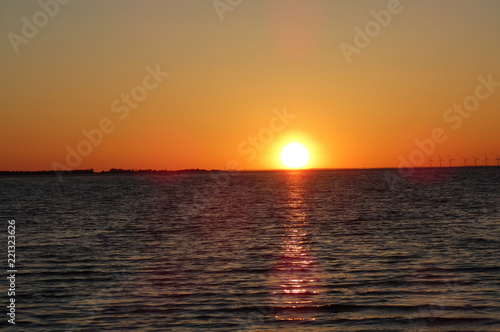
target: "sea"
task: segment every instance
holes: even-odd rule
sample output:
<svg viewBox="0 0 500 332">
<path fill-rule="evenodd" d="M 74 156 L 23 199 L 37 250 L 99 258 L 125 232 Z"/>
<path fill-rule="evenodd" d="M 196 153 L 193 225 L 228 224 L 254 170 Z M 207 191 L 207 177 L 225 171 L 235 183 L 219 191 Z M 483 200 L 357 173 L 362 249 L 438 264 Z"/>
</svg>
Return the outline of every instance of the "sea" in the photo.
<svg viewBox="0 0 500 332">
<path fill-rule="evenodd" d="M 60 178 L 49 175 L 0 177 L 0 214 L 4 229 L 0 247 L 4 251 L 1 330 L 14 331 L 430 331 L 500 331 L 500 167 L 484 167 L 348 170 L 261 171 L 64 175 Z M 10 273 L 7 258 L 8 225 L 15 220 L 15 296 L 8 295 Z M 15 300 L 15 325 L 9 322 L 9 306 L 12 296 Z"/>
</svg>

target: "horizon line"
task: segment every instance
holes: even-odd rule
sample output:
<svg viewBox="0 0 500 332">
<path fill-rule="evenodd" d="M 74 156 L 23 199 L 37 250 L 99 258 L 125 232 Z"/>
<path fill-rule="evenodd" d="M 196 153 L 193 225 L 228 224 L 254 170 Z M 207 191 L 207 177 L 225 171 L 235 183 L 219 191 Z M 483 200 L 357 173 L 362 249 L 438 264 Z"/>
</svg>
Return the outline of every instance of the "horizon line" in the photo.
<svg viewBox="0 0 500 332">
<path fill-rule="evenodd" d="M 214 169 L 194 168 L 170 170 L 164 169 L 131 169 L 111 168 L 107 170 L 96 171 L 92 168 L 67 170 L 37 170 L 33 171 L 19 170 L 4 170 L 0 171 L 0 175 L 13 174 L 37 174 L 67 173 L 82 174 L 95 174 L 108 173 L 112 174 L 129 173 L 156 173 L 195 172 L 261 172 L 284 171 L 324 171 L 347 170 L 387 170 L 410 169 L 438 169 L 461 168 L 500 167 L 500 165 L 463 165 L 461 166 L 429 166 L 407 167 L 353 167 L 331 168 L 287 168 L 265 169 Z"/>
</svg>

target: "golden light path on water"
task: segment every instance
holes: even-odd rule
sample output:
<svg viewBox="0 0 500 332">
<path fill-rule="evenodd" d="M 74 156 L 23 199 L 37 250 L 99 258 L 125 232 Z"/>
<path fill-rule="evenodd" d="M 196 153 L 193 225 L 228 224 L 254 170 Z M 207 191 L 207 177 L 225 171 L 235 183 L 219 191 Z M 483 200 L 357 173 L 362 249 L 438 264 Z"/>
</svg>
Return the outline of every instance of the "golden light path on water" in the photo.
<svg viewBox="0 0 500 332">
<path fill-rule="evenodd" d="M 317 313 L 315 308 L 323 304 L 320 300 L 321 295 L 320 277 L 321 273 L 318 262 L 310 249 L 311 241 L 304 197 L 305 194 L 302 181 L 302 172 L 298 171 L 287 174 L 288 178 L 289 198 L 285 205 L 287 212 L 283 227 L 282 243 L 280 243 L 281 250 L 270 277 L 272 294 L 271 300 L 273 307 L 277 308 L 275 315 L 276 320 L 315 320 Z"/>
</svg>

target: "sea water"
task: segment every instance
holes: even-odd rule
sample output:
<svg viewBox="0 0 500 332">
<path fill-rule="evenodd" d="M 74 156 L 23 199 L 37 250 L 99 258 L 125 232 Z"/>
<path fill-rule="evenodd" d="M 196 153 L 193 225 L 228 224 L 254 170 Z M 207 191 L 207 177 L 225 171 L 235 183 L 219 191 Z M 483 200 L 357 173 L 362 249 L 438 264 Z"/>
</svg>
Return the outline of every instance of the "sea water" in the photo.
<svg viewBox="0 0 500 332">
<path fill-rule="evenodd" d="M 403 177 L 397 170 L 278 171 L 201 173 L 64 175 L 61 182 L 54 176 L 9 176 L 0 178 L 0 209 L 6 232 L 2 246 L 7 253 L 7 220 L 16 221 L 16 327 L 31 331 L 91 331 L 95 330 L 194 331 L 500 331 L 500 167 L 417 169 Z M 1 327 L 10 328 L 6 307 Z M 10 299 L 4 291 L 4 306 Z"/>
</svg>

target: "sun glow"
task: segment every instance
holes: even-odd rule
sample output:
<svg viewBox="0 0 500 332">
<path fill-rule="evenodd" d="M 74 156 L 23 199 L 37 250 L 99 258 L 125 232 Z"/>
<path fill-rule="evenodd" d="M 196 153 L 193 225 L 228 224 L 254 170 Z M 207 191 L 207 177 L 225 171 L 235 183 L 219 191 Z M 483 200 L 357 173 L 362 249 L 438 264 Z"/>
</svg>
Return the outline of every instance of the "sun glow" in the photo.
<svg viewBox="0 0 500 332">
<path fill-rule="evenodd" d="M 287 145 L 282 149 L 280 157 L 281 160 L 284 165 L 289 168 L 300 168 L 306 165 L 309 159 L 309 153 L 306 147 L 299 143 L 294 142 Z"/>
</svg>

